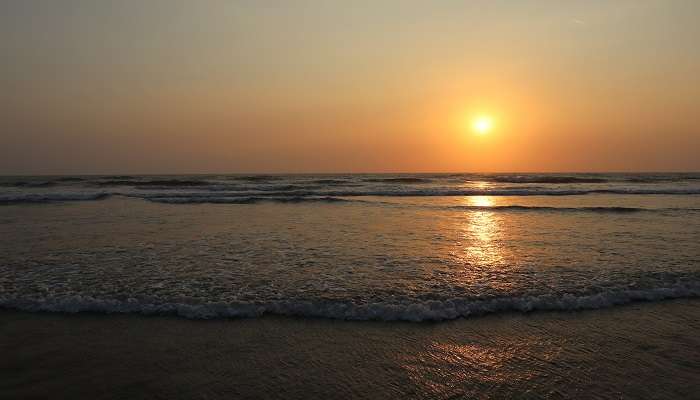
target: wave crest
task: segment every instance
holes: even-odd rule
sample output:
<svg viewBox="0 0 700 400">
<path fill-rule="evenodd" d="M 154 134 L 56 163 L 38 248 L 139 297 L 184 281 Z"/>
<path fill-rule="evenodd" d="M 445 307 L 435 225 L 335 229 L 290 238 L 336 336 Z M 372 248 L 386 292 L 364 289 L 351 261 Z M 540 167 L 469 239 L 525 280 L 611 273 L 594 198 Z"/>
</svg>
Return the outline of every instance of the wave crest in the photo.
<svg viewBox="0 0 700 400">
<path fill-rule="evenodd" d="M 562 176 L 540 176 L 518 175 L 513 176 L 491 176 L 485 179 L 492 182 L 507 183 L 535 183 L 556 184 L 579 183 L 606 183 L 610 181 L 604 178 L 594 177 L 584 177 Z"/>
<path fill-rule="evenodd" d="M 39 311 L 72 313 L 85 312 L 112 313 L 134 313 L 148 315 L 173 315 L 193 319 L 237 318 L 242 317 L 259 317 L 265 315 L 275 315 L 323 318 L 345 320 L 411 321 L 440 321 L 471 317 L 494 313 L 544 311 L 573 311 L 605 308 L 637 302 L 700 297 L 700 284 L 677 284 L 672 286 L 647 289 L 610 291 L 584 295 L 565 294 L 484 299 L 459 299 L 420 301 L 409 303 L 394 303 L 384 302 L 357 304 L 350 301 L 319 301 L 285 300 L 265 302 L 207 303 L 192 304 L 182 303 L 163 303 L 143 302 L 133 298 L 125 300 L 105 299 L 87 296 L 32 298 L 0 298 L 0 307 L 35 312 Z"/>
<path fill-rule="evenodd" d="M 175 204 L 255 204 L 263 202 L 288 203 L 317 202 L 327 203 L 344 202 L 352 202 L 350 200 L 327 196 L 323 197 L 298 197 L 294 196 L 290 197 L 229 197 L 224 196 L 220 197 L 156 197 L 146 198 L 150 201 L 158 203 Z"/>
<path fill-rule="evenodd" d="M 72 201 L 85 201 L 104 200 L 112 195 L 108 193 L 90 193 L 86 194 L 78 193 L 55 193 L 53 194 L 29 194 L 10 196 L 0 196 L 0 205 L 27 204 L 41 204 Z"/>
</svg>

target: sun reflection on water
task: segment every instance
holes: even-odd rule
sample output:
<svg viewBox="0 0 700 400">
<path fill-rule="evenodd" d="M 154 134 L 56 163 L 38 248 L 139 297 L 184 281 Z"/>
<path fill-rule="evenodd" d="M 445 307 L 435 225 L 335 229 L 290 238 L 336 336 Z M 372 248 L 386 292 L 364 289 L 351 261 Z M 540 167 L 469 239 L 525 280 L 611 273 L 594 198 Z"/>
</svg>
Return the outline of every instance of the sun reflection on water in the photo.
<svg viewBox="0 0 700 400">
<path fill-rule="evenodd" d="M 462 234 L 465 244 L 464 251 L 468 262 L 471 264 L 477 264 L 481 266 L 496 265 L 503 260 L 500 239 L 500 227 L 498 219 L 494 212 L 486 210 L 472 210 L 467 213 L 467 218 L 462 229 Z M 467 199 L 470 205 L 486 208 L 493 206 L 493 200 L 487 196 L 475 196 Z"/>
<path fill-rule="evenodd" d="M 513 288 L 513 281 L 502 277 L 515 267 L 508 255 L 508 250 L 505 244 L 505 222 L 499 214 L 488 209 L 494 205 L 494 198 L 487 196 L 472 196 L 464 198 L 464 204 L 475 208 L 469 209 L 457 220 L 460 238 L 455 244 L 453 253 L 463 266 L 463 285 L 489 287 L 499 292 L 507 292 Z"/>
<path fill-rule="evenodd" d="M 480 207 L 491 207 L 495 204 L 492 198 L 488 196 L 471 196 L 473 197 L 469 197 L 470 205 Z"/>
<path fill-rule="evenodd" d="M 517 342 L 511 341 L 503 342 L 484 340 L 467 342 L 435 340 L 422 352 L 414 356 L 408 355 L 401 359 L 402 367 L 419 390 L 429 397 L 452 398 L 450 397 L 468 398 L 472 395 L 483 393 L 484 388 L 494 389 L 507 388 L 514 382 L 534 382 L 548 372 L 542 370 L 542 365 L 546 365 L 557 357 L 559 349 L 544 342 L 539 342 L 535 337 L 519 337 Z M 537 352 L 537 358 L 531 358 L 526 355 Z"/>
</svg>

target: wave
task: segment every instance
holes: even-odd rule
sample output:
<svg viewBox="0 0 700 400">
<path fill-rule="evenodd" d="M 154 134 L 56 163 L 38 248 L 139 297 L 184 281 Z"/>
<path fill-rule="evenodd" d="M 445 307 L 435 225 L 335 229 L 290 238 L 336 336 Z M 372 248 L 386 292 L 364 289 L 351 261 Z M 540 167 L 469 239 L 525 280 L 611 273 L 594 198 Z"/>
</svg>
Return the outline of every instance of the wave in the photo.
<svg viewBox="0 0 700 400">
<path fill-rule="evenodd" d="M 568 175 L 554 174 L 431 174 L 418 177 L 378 178 L 369 178 L 364 180 L 368 182 L 420 183 L 446 180 L 454 182 L 485 182 L 527 184 L 587 184 L 619 182 L 638 183 L 652 183 L 673 182 L 692 181 L 700 179 L 700 175 L 693 173 L 680 173 L 676 174 L 572 174 Z"/>
<path fill-rule="evenodd" d="M 266 192 L 289 192 L 309 190 L 316 190 L 325 188 L 321 185 L 310 185 L 288 184 L 282 184 L 284 185 L 279 185 L 261 186 L 253 188 L 246 187 L 241 189 L 248 190 L 254 190 Z"/>
<path fill-rule="evenodd" d="M 395 177 L 393 178 L 370 178 L 362 179 L 366 182 L 379 183 L 405 183 L 412 184 L 429 183 L 433 180 L 427 178 L 407 177 Z"/>
<path fill-rule="evenodd" d="M 514 175 L 512 176 L 493 176 L 485 177 L 484 180 L 502 183 L 545 183 L 554 184 L 577 183 L 605 183 L 610 181 L 606 178 L 592 177 L 554 176 L 549 175 L 541 176 L 519 175 Z"/>
<path fill-rule="evenodd" d="M 74 177 L 62 177 L 60 178 L 55 179 L 56 182 L 78 182 L 86 180 L 84 178 Z"/>
<path fill-rule="evenodd" d="M 691 181 L 700 180 L 700 176 L 695 174 L 679 174 L 670 176 L 666 175 L 659 175 L 635 176 L 625 177 L 621 180 L 623 181 L 635 183 L 653 183 L 672 182 L 676 182 Z"/>
<path fill-rule="evenodd" d="M 281 188 L 287 186 L 287 190 L 344 187 L 362 187 L 367 190 L 385 190 L 390 189 L 397 191 L 417 189 L 414 185 L 433 183 L 444 187 L 430 187 L 436 190 L 469 190 L 464 184 L 485 183 L 494 183 L 490 189 L 497 190 L 513 189 L 526 190 L 537 186 L 544 190 L 561 191 L 569 189 L 574 190 L 586 190 L 592 192 L 656 191 L 661 192 L 672 189 L 653 186 L 648 189 L 649 184 L 665 184 L 672 187 L 674 182 L 680 184 L 673 189 L 697 189 L 696 183 L 700 178 L 700 174 L 572 174 L 565 175 L 554 174 L 440 174 L 396 175 L 229 175 L 133 176 L 129 175 L 77 176 L 34 177 L 16 176 L 14 180 L 0 180 L 0 187 L 37 188 L 80 183 L 85 187 L 128 186 L 139 188 L 153 188 L 172 189 L 195 186 L 210 190 L 235 190 L 240 187 L 247 186 L 252 189 L 271 190 L 276 186 Z M 609 183 L 604 188 L 594 184 Z M 510 187 L 502 185 L 511 183 Z"/>
<path fill-rule="evenodd" d="M 16 196 L 0 196 L 0 205 L 25 204 L 41 204 L 72 201 L 85 201 L 104 200 L 112 195 L 108 193 L 91 193 L 87 194 L 75 193 L 57 193 L 55 194 L 28 194 Z"/>
<path fill-rule="evenodd" d="M 241 192 L 230 187 L 224 188 L 216 187 L 209 192 L 164 194 L 163 197 L 189 196 L 226 196 L 230 197 L 271 196 L 277 197 L 292 196 L 302 197 L 307 196 L 323 196 L 346 197 L 371 196 L 384 197 L 418 197 L 441 196 L 449 197 L 460 196 L 568 196 L 598 194 L 645 195 L 695 195 L 700 194 L 700 189 L 667 189 L 657 190 L 635 189 L 600 189 L 596 190 L 576 189 L 541 189 L 537 188 L 515 189 L 447 189 L 443 188 L 412 190 L 399 189 L 393 190 L 323 190 L 311 189 L 293 185 L 283 188 L 289 190 L 275 190 L 275 188 L 238 188 Z M 208 192 L 211 188 L 205 188 Z"/>
<path fill-rule="evenodd" d="M 36 312 L 40 311 L 70 313 L 87 312 L 110 313 L 133 313 L 149 315 L 173 315 L 193 319 L 235 318 L 244 317 L 250 318 L 271 315 L 324 318 L 346 320 L 413 321 L 440 321 L 479 316 L 486 314 L 512 312 L 594 310 L 638 302 L 652 302 L 672 299 L 700 297 L 700 284 L 677 284 L 671 286 L 637 290 L 633 289 L 602 292 L 582 295 L 567 294 L 479 299 L 459 298 L 398 303 L 382 302 L 358 304 L 351 301 L 295 300 L 283 300 L 263 302 L 205 303 L 153 302 L 132 299 L 122 300 L 84 296 L 29 298 L 0 297 L 0 307 Z"/>
<path fill-rule="evenodd" d="M 144 181 L 122 180 L 109 180 L 97 182 L 97 185 L 102 186 L 151 186 L 174 187 L 179 187 L 204 186 L 212 184 L 210 182 L 198 180 L 152 180 Z"/>
<path fill-rule="evenodd" d="M 254 204 L 266 202 L 277 203 L 360 203 L 394 207 L 411 207 L 453 210 L 485 211 L 492 212 L 506 211 L 523 212 L 533 211 L 554 212 L 581 212 L 604 213 L 618 213 L 623 214 L 643 212 L 672 212 L 676 211 L 695 212 L 700 211 L 696 208 L 650 208 L 609 206 L 587 207 L 561 207 L 539 206 L 506 205 L 502 206 L 479 206 L 463 205 L 445 206 L 425 204 L 415 204 L 345 198 L 327 196 L 313 197 L 227 197 L 150 197 L 144 198 L 152 202 L 171 204 Z"/>
<path fill-rule="evenodd" d="M 310 183 L 315 184 L 321 185 L 342 186 L 347 186 L 358 185 L 354 183 L 346 180 L 336 179 L 317 179 L 315 180 L 310 181 Z"/>
<path fill-rule="evenodd" d="M 232 180 L 252 182 L 261 182 L 272 181 L 284 179 L 287 177 L 280 175 L 249 175 L 247 176 L 229 176 L 228 179 Z"/>
<path fill-rule="evenodd" d="M 568 175 L 552 174 L 455 174 L 444 176 L 447 178 L 461 178 L 470 181 L 481 181 L 505 183 L 531 183 L 554 184 L 585 183 L 610 183 L 614 182 L 639 183 L 654 183 L 673 182 L 694 181 L 700 179 L 700 174 L 692 173 L 661 174 L 657 173 L 626 174 L 615 173 L 610 174 L 572 174 Z"/>
<path fill-rule="evenodd" d="M 355 200 L 342 199 L 335 197 L 323 196 L 325 197 L 152 197 L 146 199 L 152 202 L 171 204 L 254 204 L 264 202 L 289 203 L 316 202 L 328 203 L 345 202 L 350 202 Z"/>
<path fill-rule="evenodd" d="M 110 176 L 103 176 L 102 179 L 115 180 L 130 180 L 137 179 L 139 178 L 129 175 L 114 175 Z"/>
<path fill-rule="evenodd" d="M 627 213 L 646 212 L 669 211 L 700 211 L 700 209 L 688 208 L 649 208 L 631 207 L 609 206 L 581 207 L 561 207 L 539 206 L 505 205 L 507 206 L 463 206 L 447 206 L 448 208 L 453 209 L 479 210 L 484 211 L 540 211 L 563 212 L 583 212 L 606 213 Z"/>
<path fill-rule="evenodd" d="M 29 188 L 40 188 L 51 187 L 55 185 L 55 183 L 51 181 L 27 182 L 29 181 L 17 181 L 13 182 L 0 182 L 0 187 L 6 187 Z"/>
<path fill-rule="evenodd" d="M 202 191 L 179 192 L 175 191 L 145 193 L 121 192 L 77 193 L 67 192 L 43 193 L 22 193 L 0 194 L 0 204 L 43 203 L 78 201 L 101 200 L 113 195 L 144 199 L 155 202 L 168 203 L 220 203 L 241 204 L 265 201 L 288 202 L 319 201 L 349 201 L 341 198 L 372 197 L 423 197 L 442 196 L 446 197 L 467 196 L 569 196 L 599 194 L 645 195 L 700 195 L 700 189 L 656 190 L 543 190 L 536 189 L 516 190 L 472 190 L 468 189 L 398 190 L 309 190 L 299 189 L 295 186 L 285 190 L 272 190 L 275 189 L 234 191 L 230 188 L 211 191 L 209 186 Z M 601 212 L 632 212 L 646 210 L 623 207 L 604 207 L 574 208 L 538 207 L 543 210 L 579 210 Z M 484 208 L 493 210 L 502 207 L 513 210 L 526 209 L 526 206 L 496 206 Z M 153 186 L 147 186 L 152 190 L 163 190 L 163 188 L 152 181 Z M 190 187 L 188 181 L 180 181 L 184 188 Z M 458 206 L 464 208 L 480 208 L 477 206 Z"/>
</svg>

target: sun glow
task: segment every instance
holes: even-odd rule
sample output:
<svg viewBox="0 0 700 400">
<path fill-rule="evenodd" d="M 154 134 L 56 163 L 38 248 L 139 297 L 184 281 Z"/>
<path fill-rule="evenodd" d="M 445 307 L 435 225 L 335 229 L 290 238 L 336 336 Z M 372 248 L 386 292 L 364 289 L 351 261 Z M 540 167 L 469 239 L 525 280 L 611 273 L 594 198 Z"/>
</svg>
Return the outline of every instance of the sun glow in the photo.
<svg viewBox="0 0 700 400">
<path fill-rule="evenodd" d="M 490 197 L 486 196 L 474 196 L 470 198 L 470 205 L 476 206 L 479 207 L 490 207 L 494 205 L 493 201 Z"/>
<path fill-rule="evenodd" d="M 476 133 L 480 135 L 484 135 L 488 133 L 492 130 L 494 125 L 493 120 L 490 116 L 485 115 L 481 115 L 473 119 L 472 124 L 472 130 Z"/>
</svg>

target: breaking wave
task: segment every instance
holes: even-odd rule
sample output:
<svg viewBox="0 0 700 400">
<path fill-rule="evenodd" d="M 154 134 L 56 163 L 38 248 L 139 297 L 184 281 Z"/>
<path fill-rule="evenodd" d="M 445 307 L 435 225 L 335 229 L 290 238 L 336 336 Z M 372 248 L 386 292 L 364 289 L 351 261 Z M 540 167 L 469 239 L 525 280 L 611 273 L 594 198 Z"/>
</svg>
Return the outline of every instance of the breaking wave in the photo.
<svg viewBox="0 0 700 400">
<path fill-rule="evenodd" d="M 112 195 L 108 193 L 90 193 L 86 194 L 80 193 L 56 193 L 52 194 L 26 194 L 10 196 L 4 195 L 0 195 L 0 205 L 25 204 L 40 204 L 73 201 L 85 201 L 104 200 Z"/>
<path fill-rule="evenodd" d="M 486 314 L 510 312 L 553 311 L 570 311 L 600 309 L 637 302 L 651 302 L 672 299 L 700 297 L 700 285 L 687 283 L 663 287 L 635 290 L 621 290 L 582 295 L 567 294 L 481 299 L 457 298 L 452 299 L 408 302 L 379 302 L 360 304 L 349 301 L 325 301 L 281 300 L 264 302 L 206 303 L 163 302 L 141 301 L 133 298 L 122 300 L 77 295 L 64 297 L 22 298 L 0 297 L 0 307 L 36 312 L 57 312 L 70 313 L 87 312 L 110 313 L 132 313 L 150 315 L 174 315 L 191 319 L 246 318 L 274 315 L 323 318 L 345 320 L 412 321 L 439 321 L 478 316 Z"/>
</svg>

